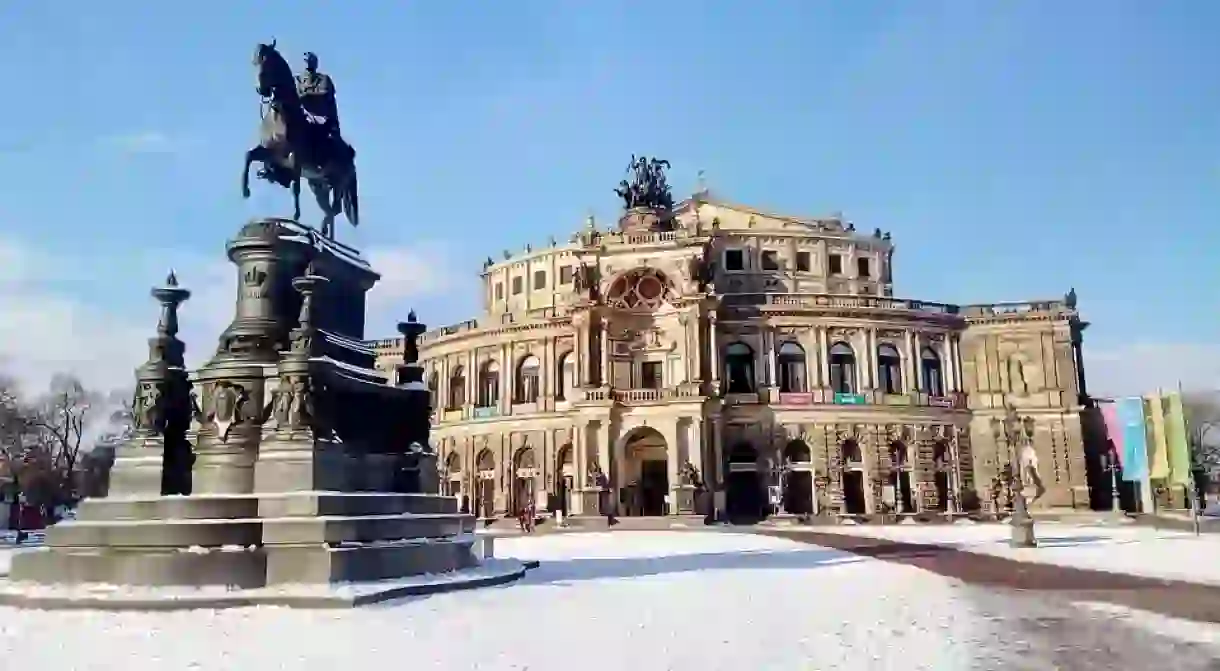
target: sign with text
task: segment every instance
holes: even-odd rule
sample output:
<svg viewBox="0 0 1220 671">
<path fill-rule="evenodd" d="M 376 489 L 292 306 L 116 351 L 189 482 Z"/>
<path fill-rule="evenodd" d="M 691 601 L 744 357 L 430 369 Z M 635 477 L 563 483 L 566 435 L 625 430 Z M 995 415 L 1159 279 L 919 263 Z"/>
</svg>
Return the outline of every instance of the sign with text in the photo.
<svg viewBox="0 0 1220 671">
<path fill-rule="evenodd" d="M 866 397 L 862 394 L 837 393 L 837 391 L 834 395 L 834 403 L 840 405 L 862 405 L 866 403 Z"/>
</svg>

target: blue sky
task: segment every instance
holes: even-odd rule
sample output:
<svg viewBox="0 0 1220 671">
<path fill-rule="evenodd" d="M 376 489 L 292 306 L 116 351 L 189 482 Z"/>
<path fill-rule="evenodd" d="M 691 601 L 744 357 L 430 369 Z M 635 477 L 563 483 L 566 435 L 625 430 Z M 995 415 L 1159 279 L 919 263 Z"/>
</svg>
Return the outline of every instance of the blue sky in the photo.
<svg viewBox="0 0 1220 671">
<path fill-rule="evenodd" d="M 728 199 L 797 215 L 842 211 L 862 229 L 891 229 L 896 241 L 896 295 L 927 300 L 974 302 L 1059 297 L 1074 285 L 1090 327 L 1090 376 L 1168 385 L 1175 375 L 1220 376 L 1216 213 L 1220 204 L 1219 4 L 1184 0 L 1157 3 L 1117 0 L 768 2 L 467 0 L 404 3 L 218 2 L 198 6 L 114 0 L 106 3 L 6 3 L 0 7 L 0 57 L 6 77 L 4 122 L 0 127 L 0 266 L 0 320 L 10 324 L 0 328 L 0 356 L 53 358 L 51 343 L 84 363 L 99 340 L 151 331 L 155 310 L 144 293 L 171 262 L 200 295 L 184 309 L 196 355 L 209 351 L 230 302 L 221 253 L 223 242 L 249 216 L 288 213 L 289 193 L 259 182 L 249 202 L 238 197 L 242 153 L 255 141 L 258 109 L 251 58 L 255 44 L 275 37 L 294 66 L 311 49 L 337 83 L 345 135 L 358 148 L 363 228 L 338 233 L 386 264 L 387 286 L 369 335 L 393 335 L 391 325 L 412 306 L 433 326 L 467 318 L 476 311 L 476 278 L 482 258 L 575 231 L 590 208 L 605 222 L 615 215 L 614 187 L 631 153 L 657 154 L 674 162 L 672 180 L 686 194 L 702 168 L 712 189 Z M 54 309 L 66 315 L 68 335 L 52 335 Z"/>
</svg>

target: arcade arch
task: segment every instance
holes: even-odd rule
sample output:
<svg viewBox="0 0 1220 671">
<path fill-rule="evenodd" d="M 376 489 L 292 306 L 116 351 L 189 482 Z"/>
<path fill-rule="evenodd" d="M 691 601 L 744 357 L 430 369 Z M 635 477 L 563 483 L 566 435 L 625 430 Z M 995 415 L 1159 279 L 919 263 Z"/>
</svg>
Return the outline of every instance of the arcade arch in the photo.
<svg viewBox="0 0 1220 671">
<path fill-rule="evenodd" d="M 889 453 L 891 468 L 889 484 L 893 488 L 895 511 L 900 514 L 908 514 L 917 512 L 913 490 L 913 475 L 909 448 L 903 441 L 892 441 L 889 446 Z"/>
<path fill-rule="evenodd" d="M 623 504 L 625 516 L 661 516 L 667 513 L 667 498 L 670 492 L 668 444 L 660 432 L 650 427 L 637 427 L 625 434 L 621 442 L 619 481 L 625 483 Z"/>
<path fill-rule="evenodd" d="M 813 505 L 814 485 L 812 467 L 812 451 L 803 440 L 795 439 L 786 444 L 783 450 L 784 478 L 782 503 L 785 512 L 796 515 L 814 514 Z"/>
<path fill-rule="evenodd" d="M 726 513 L 731 523 L 753 523 L 765 519 L 767 503 L 762 480 L 758 471 L 758 452 L 751 444 L 743 442 L 735 445 L 729 452 L 726 482 Z"/>
<path fill-rule="evenodd" d="M 494 457 L 490 449 L 484 449 L 479 454 L 476 460 L 474 511 L 478 518 L 492 518 L 495 510 L 495 493 L 496 474 Z"/>
<path fill-rule="evenodd" d="M 843 441 L 840 446 L 840 458 L 841 462 L 840 471 L 842 485 L 843 507 L 843 513 L 851 515 L 862 515 L 867 514 L 866 480 L 861 448 L 855 439 L 850 438 Z"/>
<path fill-rule="evenodd" d="M 453 452 L 446 458 L 445 465 L 445 479 L 442 485 L 444 494 L 448 496 L 459 497 L 462 492 L 462 476 L 461 459 L 458 453 Z"/>
<path fill-rule="evenodd" d="M 537 479 L 540 474 L 537 465 L 534 448 L 526 446 L 519 449 L 513 457 L 513 486 L 511 498 L 511 510 L 515 513 L 521 512 L 530 502 L 536 501 Z"/>
<path fill-rule="evenodd" d="M 555 492 L 556 500 L 554 504 L 565 516 L 572 510 L 571 502 L 572 494 L 575 488 L 575 478 L 574 455 L 572 444 L 568 443 L 561 447 L 556 457 L 557 475 L 555 479 L 556 490 Z"/>
</svg>

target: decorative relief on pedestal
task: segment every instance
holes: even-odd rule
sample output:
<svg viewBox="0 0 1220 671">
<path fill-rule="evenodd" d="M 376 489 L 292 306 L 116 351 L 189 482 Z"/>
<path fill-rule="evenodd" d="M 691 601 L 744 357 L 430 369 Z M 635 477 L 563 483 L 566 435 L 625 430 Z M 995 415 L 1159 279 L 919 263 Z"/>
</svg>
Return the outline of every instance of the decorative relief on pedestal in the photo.
<svg viewBox="0 0 1220 671">
<path fill-rule="evenodd" d="M 147 436 L 160 434 L 164 429 L 164 413 L 161 384 L 153 382 L 141 382 L 133 401 L 132 416 L 134 427 L 139 435 Z"/>
<path fill-rule="evenodd" d="M 246 406 L 249 401 L 249 394 L 243 386 L 224 381 L 215 382 L 211 392 L 211 399 L 205 398 L 205 403 L 210 411 L 207 417 L 215 428 L 217 436 L 221 442 L 227 442 L 230 430 L 233 425 L 242 423 L 249 419 L 246 415 Z"/>
</svg>

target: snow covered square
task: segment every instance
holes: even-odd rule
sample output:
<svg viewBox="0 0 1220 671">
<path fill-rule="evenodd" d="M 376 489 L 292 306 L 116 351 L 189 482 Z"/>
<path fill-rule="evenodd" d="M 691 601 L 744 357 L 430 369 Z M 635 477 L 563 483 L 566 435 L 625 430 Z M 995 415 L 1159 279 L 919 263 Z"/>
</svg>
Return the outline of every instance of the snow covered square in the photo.
<svg viewBox="0 0 1220 671">
<path fill-rule="evenodd" d="M 567 534 L 497 540 L 497 556 L 541 560 L 542 566 L 510 586 L 416 598 L 350 611 L 314 611 L 269 607 L 153 613 L 0 610 L 0 656 L 6 668 L 94 671 L 381 668 L 388 665 L 414 669 L 547 671 L 577 668 L 589 671 L 775 669 L 923 669 L 939 671 L 1055 667 L 1036 664 L 1062 664 L 1065 648 L 1094 657 L 1123 653 L 1123 645 L 1156 655 L 1178 650 L 1174 669 L 1201 669 L 1220 652 L 1204 642 L 1220 639 L 1214 628 L 1097 606 L 1044 603 L 1025 597 L 987 592 L 921 570 L 778 538 L 736 533 L 659 531 Z M 1055 629 L 1078 627 L 1066 648 Z M 1057 617 L 1058 628 L 1038 625 Z"/>
</svg>

